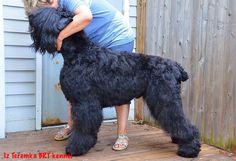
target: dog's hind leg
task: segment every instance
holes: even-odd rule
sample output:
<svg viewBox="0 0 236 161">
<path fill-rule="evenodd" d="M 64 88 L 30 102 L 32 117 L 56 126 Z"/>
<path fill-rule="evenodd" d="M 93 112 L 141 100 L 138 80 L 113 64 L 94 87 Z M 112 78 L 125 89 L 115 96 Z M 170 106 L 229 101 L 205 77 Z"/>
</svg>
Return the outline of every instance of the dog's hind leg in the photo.
<svg viewBox="0 0 236 161">
<path fill-rule="evenodd" d="M 96 144 L 97 138 L 97 134 L 101 125 L 103 119 L 102 114 L 102 110 L 100 106 L 100 104 L 93 100 L 90 102 L 76 104 L 72 104 L 72 108 L 73 126 L 72 136 L 71 136 L 69 144 L 66 148 L 66 153 L 75 156 L 81 155 L 86 153 Z"/>
<path fill-rule="evenodd" d="M 189 120 L 186 119 L 182 108 L 182 104 L 180 92 L 180 84 L 174 81 L 174 82 L 169 79 L 167 81 L 163 79 L 161 80 L 157 80 L 150 85 L 147 90 L 146 94 L 144 98 L 149 108 L 152 115 L 159 123 L 164 130 L 171 135 L 173 141 L 179 145 L 178 155 L 185 157 L 195 157 L 199 154 L 200 150 L 199 133 L 197 128 L 191 124 Z"/>
</svg>

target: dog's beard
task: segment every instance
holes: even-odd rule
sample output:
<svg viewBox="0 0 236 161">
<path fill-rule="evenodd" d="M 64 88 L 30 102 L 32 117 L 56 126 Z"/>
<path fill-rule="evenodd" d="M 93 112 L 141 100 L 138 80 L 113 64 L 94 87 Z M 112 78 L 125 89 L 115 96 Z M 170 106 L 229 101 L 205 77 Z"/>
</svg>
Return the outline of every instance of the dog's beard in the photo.
<svg viewBox="0 0 236 161">
<path fill-rule="evenodd" d="M 63 30 L 72 20 L 73 14 L 70 12 L 63 11 L 61 8 L 57 9 L 49 7 L 43 7 L 45 8 L 40 8 L 32 12 L 29 16 L 30 31 L 31 37 L 33 41 L 32 47 L 34 48 L 36 52 L 38 51 L 43 54 L 47 52 L 54 55 L 55 54 L 57 50 L 56 45 L 56 41 L 59 34 L 61 30 Z"/>
</svg>

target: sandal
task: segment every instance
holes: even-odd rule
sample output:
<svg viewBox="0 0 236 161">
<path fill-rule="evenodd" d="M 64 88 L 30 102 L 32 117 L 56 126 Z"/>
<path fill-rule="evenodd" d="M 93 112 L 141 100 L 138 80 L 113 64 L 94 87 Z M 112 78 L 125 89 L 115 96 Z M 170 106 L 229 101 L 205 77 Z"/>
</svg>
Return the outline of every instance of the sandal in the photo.
<svg viewBox="0 0 236 161">
<path fill-rule="evenodd" d="M 56 141 L 60 141 L 68 139 L 71 135 L 72 134 L 72 130 L 69 125 L 65 125 L 67 126 L 61 130 L 56 134 L 54 138 Z"/>
<path fill-rule="evenodd" d="M 121 135 L 118 135 L 118 137 L 115 143 L 112 148 L 114 149 L 112 150 L 119 151 L 127 149 L 128 145 L 128 140 L 129 140 L 127 135 L 123 134 L 119 134 Z"/>
</svg>

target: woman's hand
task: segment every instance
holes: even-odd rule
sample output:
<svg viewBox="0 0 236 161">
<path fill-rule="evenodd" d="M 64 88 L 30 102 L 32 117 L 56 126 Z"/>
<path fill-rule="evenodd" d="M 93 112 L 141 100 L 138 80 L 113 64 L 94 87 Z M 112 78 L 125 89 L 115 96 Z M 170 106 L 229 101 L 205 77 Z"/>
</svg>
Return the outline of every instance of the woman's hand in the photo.
<svg viewBox="0 0 236 161">
<path fill-rule="evenodd" d="M 91 22 L 93 17 L 91 11 L 89 7 L 85 5 L 80 5 L 75 11 L 75 16 L 73 17 L 73 21 L 69 24 L 60 32 L 58 37 L 57 40 L 56 45 L 57 51 L 60 51 L 62 46 L 63 40 L 68 37 L 75 33 L 76 33 L 82 30 Z"/>
<path fill-rule="evenodd" d="M 62 46 L 63 40 L 63 39 L 64 38 L 60 37 L 60 33 L 57 39 L 56 45 L 57 51 L 60 51 Z"/>
</svg>

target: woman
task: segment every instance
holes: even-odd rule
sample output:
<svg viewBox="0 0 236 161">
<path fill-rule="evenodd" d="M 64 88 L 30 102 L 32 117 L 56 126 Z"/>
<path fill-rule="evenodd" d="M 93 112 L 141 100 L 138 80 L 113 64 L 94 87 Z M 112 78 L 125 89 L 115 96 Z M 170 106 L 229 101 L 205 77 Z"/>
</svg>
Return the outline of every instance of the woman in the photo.
<svg viewBox="0 0 236 161">
<path fill-rule="evenodd" d="M 131 28 L 121 13 L 105 0 L 24 0 L 26 12 L 28 15 L 33 10 L 43 6 L 53 7 L 57 8 L 58 7 L 68 10 L 74 13 L 73 21 L 65 28 L 61 31 L 58 37 L 56 46 L 58 51 L 60 51 L 62 44 L 64 39 L 77 32 L 84 30 L 87 35 L 93 42 L 98 44 L 104 47 L 109 48 L 115 51 L 125 51 L 132 52 L 134 43 L 134 36 Z M 128 144 L 127 129 L 127 125 L 129 110 L 129 104 L 124 105 L 115 107 L 117 116 L 117 120 L 118 124 L 117 129 L 117 139 L 113 147 L 114 150 L 123 150 L 127 148 Z M 70 136 L 71 132 L 71 128 L 73 124 L 71 113 L 71 106 L 69 103 L 68 108 L 68 124 L 66 128 L 59 132 L 55 135 L 55 140 L 65 140 Z"/>
</svg>

